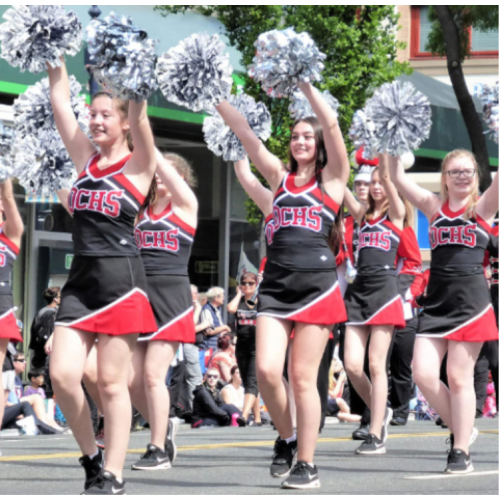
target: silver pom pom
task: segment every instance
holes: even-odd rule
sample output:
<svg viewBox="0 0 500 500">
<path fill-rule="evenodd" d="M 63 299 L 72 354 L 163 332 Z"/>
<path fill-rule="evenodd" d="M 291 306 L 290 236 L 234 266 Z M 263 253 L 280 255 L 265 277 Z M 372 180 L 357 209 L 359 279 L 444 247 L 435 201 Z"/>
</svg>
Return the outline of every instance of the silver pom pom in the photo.
<svg viewBox="0 0 500 500">
<path fill-rule="evenodd" d="M 4 13 L 3 18 L 6 22 L 0 25 L 0 35 L 1 57 L 14 67 L 19 67 L 21 72 L 28 71 L 34 73 L 45 71 L 47 62 L 53 67 L 61 66 L 60 57 L 66 54 L 72 56 L 76 55 L 80 50 L 82 42 L 82 26 L 74 12 L 66 12 L 62 6 L 54 5 L 18 5 L 9 9 Z"/>
<path fill-rule="evenodd" d="M 371 143 L 373 139 L 374 130 L 374 126 L 372 122 L 367 120 L 366 114 L 364 109 L 354 112 L 352 123 L 349 132 L 349 137 L 357 150 L 364 146 L 363 157 L 369 160 L 374 158 L 375 154 L 372 148 Z"/>
<path fill-rule="evenodd" d="M 222 156 L 225 161 L 237 161 L 242 159 L 247 155 L 241 142 L 231 129 L 227 126 L 221 116 L 214 110 L 213 116 L 205 118 L 203 126 L 203 130 L 208 149 L 218 156 Z M 261 140 L 265 141 L 270 137 L 272 121 L 271 116 L 269 112 L 263 103 L 256 103 L 253 98 L 245 94 L 240 94 L 236 96 L 231 95 L 228 100 L 246 119 L 254 132 Z"/>
<path fill-rule="evenodd" d="M 386 152 L 393 156 L 398 156 L 408 151 L 418 149 L 423 140 L 429 137 L 431 126 L 431 108 L 428 98 L 423 94 L 415 89 L 413 85 L 407 82 L 395 82 L 383 84 L 380 88 L 376 90 L 373 97 L 367 101 L 365 110 L 368 121 L 372 121 L 375 127 L 372 145 L 375 152 Z"/>
<path fill-rule="evenodd" d="M 499 89 L 498 82 L 493 86 L 483 85 L 478 95 L 483 104 L 483 119 L 487 125 L 491 130 L 489 134 L 496 143 L 499 144 L 499 132 L 498 128 L 499 112 Z"/>
<path fill-rule="evenodd" d="M 50 101 L 50 88 L 48 78 L 44 78 L 33 86 L 29 87 L 25 93 L 20 95 L 14 102 L 13 108 L 14 112 L 14 120 L 16 131 L 16 139 L 22 141 L 29 140 L 31 135 L 41 137 L 47 133 L 57 133 L 52 107 Z M 79 95 L 82 89 L 78 82 L 72 74 L 69 79 L 70 83 L 70 92 L 71 104 L 79 125 L 82 130 L 87 134 L 89 129 L 89 113 L 85 103 L 85 97 Z"/>
<path fill-rule="evenodd" d="M 232 75 L 233 69 L 229 62 L 229 55 L 224 53 L 225 45 L 217 35 L 210 36 L 205 33 L 201 34 L 196 33 L 182 41 L 176 46 L 170 49 L 159 58 L 156 70 L 159 86 L 166 99 L 180 106 L 184 106 L 193 111 L 209 110 L 214 106 L 228 98 L 232 87 Z"/>
<path fill-rule="evenodd" d="M 14 158 L 12 150 L 13 148 L 14 132 L 12 128 L 5 125 L 0 120 L 0 183 L 4 182 L 8 178 L 14 176 Z"/>
<path fill-rule="evenodd" d="M 321 72 L 324 68 L 322 61 L 326 58 L 325 54 L 321 53 L 309 34 L 304 32 L 297 34 L 291 27 L 282 31 L 272 30 L 260 35 L 255 43 L 256 53 L 248 72 L 249 76 L 262 83 L 263 90 L 272 97 L 288 97 L 293 93 L 300 81 L 306 82 L 321 81 Z"/>
<path fill-rule="evenodd" d="M 16 154 L 16 175 L 28 194 L 39 196 L 54 196 L 59 189 L 70 188 L 77 178 L 77 172 L 60 138 L 56 133 L 51 135 L 47 135 L 43 141 L 40 138 L 34 137 L 29 141 L 24 142 L 22 146 Z"/>
<path fill-rule="evenodd" d="M 156 40 L 147 38 L 147 33 L 132 25 L 132 19 L 124 16 L 119 17 L 112 12 L 105 19 L 94 19 L 86 29 L 89 53 L 91 56 L 94 69 L 94 75 L 98 82 L 107 89 L 115 96 L 127 100 L 141 101 L 147 99 L 158 87 L 155 75 L 156 54 L 155 49 Z"/>
<path fill-rule="evenodd" d="M 316 116 L 308 100 L 301 90 L 297 89 L 291 96 L 291 102 L 288 109 L 291 115 L 294 120 L 300 120 L 309 117 L 316 117 Z M 337 111 L 340 105 L 339 101 L 327 90 L 322 92 L 322 96 L 334 111 L 336 118 L 338 115 Z"/>
</svg>

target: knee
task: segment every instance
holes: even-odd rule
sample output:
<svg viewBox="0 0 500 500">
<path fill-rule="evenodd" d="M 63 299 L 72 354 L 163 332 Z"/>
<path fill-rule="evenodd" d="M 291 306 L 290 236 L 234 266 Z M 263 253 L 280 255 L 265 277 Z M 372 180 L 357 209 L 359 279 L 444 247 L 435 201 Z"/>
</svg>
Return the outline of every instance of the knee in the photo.
<svg viewBox="0 0 500 500">
<path fill-rule="evenodd" d="M 257 378 L 259 386 L 262 384 L 267 385 L 276 386 L 282 383 L 283 370 L 278 368 L 270 363 L 257 363 Z"/>
<path fill-rule="evenodd" d="M 97 385 L 102 399 L 113 398 L 128 391 L 127 382 L 126 380 L 121 381 L 115 378 L 109 377 L 105 375 L 99 375 L 98 381 Z"/>
<path fill-rule="evenodd" d="M 76 377 L 74 372 L 63 365 L 57 365 L 51 362 L 50 368 L 50 372 L 51 382 L 54 388 L 55 392 L 71 392 L 81 385 L 81 377 Z"/>
<path fill-rule="evenodd" d="M 153 389 L 160 386 L 164 386 L 166 387 L 165 377 L 162 377 L 162 376 L 152 372 L 146 370 L 144 374 L 144 385 L 146 389 Z"/>
<path fill-rule="evenodd" d="M 364 374 L 364 365 L 361 359 L 361 363 L 358 359 L 353 359 L 347 356 L 345 358 L 345 369 L 347 374 L 349 378 L 353 379 L 354 378 L 361 378 Z"/>
<path fill-rule="evenodd" d="M 133 397 L 134 396 L 140 394 L 144 392 L 144 381 L 142 377 L 134 377 L 128 380 L 128 387 L 129 391 Z"/>
<path fill-rule="evenodd" d="M 460 370 L 455 370 L 448 366 L 447 373 L 448 383 L 450 391 L 455 392 L 459 392 L 465 389 L 474 389 L 474 382 L 473 375 L 467 376 Z"/>
<path fill-rule="evenodd" d="M 431 387 L 436 384 L 439 384 L 439 373 L 437 373 L 429 367 L 421 364 L 414 364 L 413 371 L 413 377 L 415 382 L 418 387 L 422 388 Z"/>
<path fill-rule="evenodd" d="M 385 360 L 375 359 L 370 359 L 369 364 L 369 368 L 370 374 L 372 378 L 384 376 L 386 375 L 386 362 Z"/>
</svg>

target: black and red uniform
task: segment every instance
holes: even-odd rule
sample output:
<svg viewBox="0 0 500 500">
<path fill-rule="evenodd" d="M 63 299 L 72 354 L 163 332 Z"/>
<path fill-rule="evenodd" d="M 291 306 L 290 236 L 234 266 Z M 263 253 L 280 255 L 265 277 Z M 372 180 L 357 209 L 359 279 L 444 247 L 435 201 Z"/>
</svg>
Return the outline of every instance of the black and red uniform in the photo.
<svg viewBox="0 0 500 500">
<path fill-rule="evenodd" d="M 11 285 L 11 280 L 12 270 L 16 259 L 20 249 L 4 234 L 0 225 L 0 339 L 8 339 L 14 342 L 22 342 L 23 339 L 17 324 L 17 319 L 14 313 L 14 309 Z"/>
<path fill-rule="evenodd" d="M 405 327 L 405 322 L 402 301 L 399 293 L 396 264 L 397 252 L 402 233 L 389 219 L 387 213 L 383 216 L 369 221 L 363 220 L 359 229 L 359 255 L 355 280 L 347 289 L 344 298 L 347 307 L 348 319 L 346 325 L 358 326 L 365 325 L 393 325 L 397 328 Z"/>
<path fill-rule="evenodd" d="M 148 288 L 148 293 L 155 316 L 158 327 L 154 333 L 141 336 L 138 340 L 157 340 L 188 343 L 195 343 L 195 330 L 192 298 L 188 273 L 188 264 L 195 233 L 195 229 L 175 215 L 170 202 L 163 212 L 159 214 L 154 214 L 150 206 L 143 212 L 135 230 L 135 238 L 141 253 L 146 273 Z"/>
<path fill-rule="evenodd" d="M 321 190 L 315 178 L 300 188 L 295 185 L 295 174 L 286 174 L 274 197 L 273 214 L 274 221 L 272 238 L 268 243 L 268 253 L 264 276 L 259 293 L 258 314 L 305 323 L 328 325 L 345 321 L 346 313 L 337 278 L 335 258 L 328 244 L 328 239 L 340 207 L 325 193 Z"/>
<path fill-rule="evenodd" d="M 69 208 L 74 220 L 73 242 L 75 256 L 72 263 L 68 279 L 61 292 L 61 302 L 56 319 L 56 324 L 86 331 L 111 335 L 142 333 L 156 331 L 156 324 L 146 291 L 146 279 L 142 262 L 134 236 L 134 223 L 144 197 L 128 179 L 123 172 L 130 155 L 114 165 L 102 170 L 98 168 L 99 155 L 91 158 L 73 186 L 69 196 Z"/>
<path fill-rule="evenodd" d="M 480 342 L 498 339 L 498 331 L 491 299 L 483 269 L 484 256 L 489 242 L 491 227 L 478 215 L 468 220 L 464 218 L 465 208 L 456 212 L 452 212 L 447 201 L 431 220 L 430 229 L 431 258 L 430 275 L 426 296 L 423 300 L 423 310 L 420 315 L 418 336 L 440 338 L 457 341 Z"/>
<path fill-rule="evenodd" d="M 491 286 L 490 288 L 492 301 L 495 312 L 496 319 L 498 327 L 498 319 L 499 297 L 498 293 L 499 289 L 498 258 L 499 232 L 499 228 L 498 224 L 492 228 L 490 236 L 489 253 L 489 258 L 491 270 Z"/>
</svg>

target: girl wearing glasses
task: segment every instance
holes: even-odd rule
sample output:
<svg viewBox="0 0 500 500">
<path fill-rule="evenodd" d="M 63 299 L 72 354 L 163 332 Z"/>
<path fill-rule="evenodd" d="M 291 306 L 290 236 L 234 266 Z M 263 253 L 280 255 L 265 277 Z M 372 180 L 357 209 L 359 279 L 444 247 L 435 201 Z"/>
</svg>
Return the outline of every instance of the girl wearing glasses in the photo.
<svg viewBox="0 0 500 500">
<path fill-rule="evenodd" d="M 401 163 L 397 158 L 390 158 L 390 170 L 393 181 L 401 193 L 428 217 L 430 224 L 431 265 L 427 294 L 423 301 L 423 310 L 419 319 L 419 331 L 415 345 L 413 366 L 415 381 L 429 403 L 439 414 L 450 430 L 451 449 L 448 456 L 446 473 L 467 473 L 474 470 L 468 448 L 474 437 L 475 397 L 473 382 L 474 366 L 484 341 L 498 339 L 498 330 L 487 284 L 483 270 L 483 263 L 494 216 L 498 210 L 498 174 L 492 184 L 479 199 L 479 169 L 473 154 L 465 150 L 454 150 L 443 159 L 441 179 L 441 194 L 437 195 L 420 187 L 407 176 Z M 446 353 L 448 353 L 447 369 L 449 389 L 440 381 L 440 366 Z"/>
</svg>

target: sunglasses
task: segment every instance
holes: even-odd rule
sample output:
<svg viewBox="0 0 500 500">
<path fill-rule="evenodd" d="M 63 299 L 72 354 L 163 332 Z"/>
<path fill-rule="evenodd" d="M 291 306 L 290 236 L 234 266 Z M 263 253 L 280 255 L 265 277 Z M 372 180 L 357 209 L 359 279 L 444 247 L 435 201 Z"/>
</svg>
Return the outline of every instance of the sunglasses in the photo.
<svg viewBox="0 0 500 500">
<path fill-rule="evenodd" d="M 210 378 L 217 379 L 219 378 L 218 375 L 213 375 L 215 374 L 209 375 L 211 374 L 207 375 L 207 379 L 212 379 Z"/>
<path fill-rule="evenodd" d="M 241 286 L 255 286 L 256 284 L 256 282 L 247 282 L 243 281 L 242 283 L 241 281 Z"/>
</svg>

